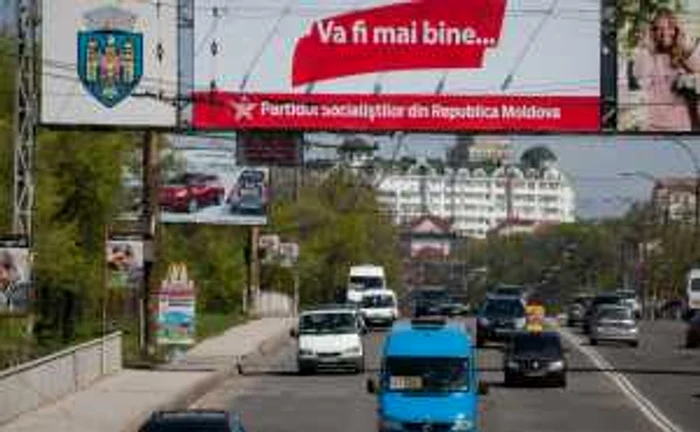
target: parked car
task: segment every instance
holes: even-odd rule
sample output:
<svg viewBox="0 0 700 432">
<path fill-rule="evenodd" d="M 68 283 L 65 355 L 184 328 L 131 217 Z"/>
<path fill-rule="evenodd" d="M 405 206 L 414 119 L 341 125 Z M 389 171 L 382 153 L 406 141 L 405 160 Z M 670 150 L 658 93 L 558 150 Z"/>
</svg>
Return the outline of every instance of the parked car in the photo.
<svg viewBox="0 0 700 432">
<path fill-rule="evenodd" d="M 686 332 L 686 348 L 696 348 L 700 346 L 700 312 L 696 312 L 691 318 L 688 323 L 688 326 Z"/>
<path fill-rule="evenodd" d="M 503 362 L 505 382 L 505 386 L 510 386 L 523 382 L 535 382 L 550 383 L 560 387 L 566 387 L 566 379 L 567 365 L 559 334 L 555 332 L 523 332 L 515 335 L 506 346 Z"/>
<path fill-rule="evenodd" d="M 140 427 L 139 432 L 172 432 L 195 431 L 224 432 L 246 432 L 238 415 L 227 411 L 205 410 L 180 410 L 178 411 L 160 411 L 154 412 L 146 422 Z"/>
<path fill-rule="evenodd" d="M 619 305 L 624 304 L 623 299 L 620 295 L 613 293 L 603 293 L 595 296 L 587 309 L 582 322 L 582 329 L 584 334 L 589 334 L 590 332 L 591 322 L 598 308 L 604 305 Z"/>
<path fill-rule="evenodd" d="M 194 173 L 186 173 L 175 177 L 166 182 L 160 189 L 159 194 L 159 202 L 160 206 L 164 211 L 177 212 L 185 212 L 194 213 L 203 207 L 222 204 L 225 196 L 225 190 L 218 176 L 210 174 Z"/>
<path fill-rule="evenodd" d="M 620 305 L 605 305 L 598 307 L 591 321 L 590 336 L 590 345 L 597 345 L 599 341 L 610 341 L 626 343 L 636 348 L 639 343 L 639 330 L 633 309 L 624 303 Z"/>
</svg>

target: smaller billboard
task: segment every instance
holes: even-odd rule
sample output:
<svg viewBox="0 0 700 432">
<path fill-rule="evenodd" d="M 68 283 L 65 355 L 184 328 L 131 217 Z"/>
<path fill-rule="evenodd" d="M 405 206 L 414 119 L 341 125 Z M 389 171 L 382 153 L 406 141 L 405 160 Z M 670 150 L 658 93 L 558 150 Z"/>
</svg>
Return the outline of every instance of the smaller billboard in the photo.
<svg viewBox="0 0 700 432">
<path fill-rule="evenodd" d="M 196 148 L 174 148 L 175 158 L 180 162 L 175 164 L 176 168 L 166 173 L 162 180 L 159 193 L 160 218 L 163 223 L 192 223 L 226 225 L 267 225 L 267 214 L 269 202 L 269 169 L 263 168 L 243 167 L 236 165 L 232 152 L 207 148 Z"/>
<path fill-rule="evenodd" d="M 107 274 L 107 285 L 108 289 L 126 290 L 137 290 L 142 288 L 144 275 L 144 240 L 131 238 L 121 239 L 114 238 L 108 240 L 106 246 Z"/>
<path fill-rule="evenodd" d="M 30 252 L 29 248 L 9 242 L 0 241 L 0 313 L 10 312 L 13 313 L 23 313 L 27 311 L 30 305 L 31 295 L 31 271 Z"/>
<path fill-rule="evenodd" d="M 193 280 L 189 279 L 186 265 L 181 263 L 171 265 L 157 295 L 157 344 L 162 345 L 191 345 L 195 343 L 196 315 L 196 294 Z"/>
</svg>

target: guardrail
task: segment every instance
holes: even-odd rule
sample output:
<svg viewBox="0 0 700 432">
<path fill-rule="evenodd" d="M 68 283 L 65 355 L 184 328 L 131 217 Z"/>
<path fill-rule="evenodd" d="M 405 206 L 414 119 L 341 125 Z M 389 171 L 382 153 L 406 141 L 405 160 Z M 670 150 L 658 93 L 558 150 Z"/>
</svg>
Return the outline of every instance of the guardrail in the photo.
<svg viewBox="0 0 700 432">
<path fill-rule="evenodd" d="M 10 368 L 0 372 L 0 426 L 23 413 L 35 410 L 40 407 L 89 386 L 102 377 L 118 372 L 122 369 L 122 332 L 115 332 L 102 338 L 81 344 L 39 359 Z"/>
</svg>

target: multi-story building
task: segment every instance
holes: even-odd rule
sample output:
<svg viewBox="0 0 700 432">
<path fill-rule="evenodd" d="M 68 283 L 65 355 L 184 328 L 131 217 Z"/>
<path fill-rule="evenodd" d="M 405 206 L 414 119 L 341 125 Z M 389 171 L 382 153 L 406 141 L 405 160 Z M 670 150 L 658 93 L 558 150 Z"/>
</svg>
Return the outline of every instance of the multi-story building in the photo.
<svg viewBox="0 0 700 432">
<path fill-rule="evenodd" d="M 484 168 L 461 168 L 457 170 L 441 167 L 437 168 L 425 162 L 419 162 L 404 172 L 394 172 L 384 176 L 378 186 L 378 198 L 396 224 L 405 224 L 423 215 L 433 215 L 451 220 L 454 231 L 460 235 L 484 239 L 489 231 L 510 219 L 528 220 L 546 224 L 570 222 L 575 221 L 575 194 L 570 180 L 552 163 L 547 163 L 540 169 L 524 169 L 517 166 L 497 167 L 489 171 Z"/>
<path fill-rule="evenodd" d="M 696 182 L 696 178 L 663 178 L 657 180 L 652 191 L 651 201 L 659 220 L 667 222 L 672 221 L 688 223 L 693 223 L 695 218 Z"/>
</svg>

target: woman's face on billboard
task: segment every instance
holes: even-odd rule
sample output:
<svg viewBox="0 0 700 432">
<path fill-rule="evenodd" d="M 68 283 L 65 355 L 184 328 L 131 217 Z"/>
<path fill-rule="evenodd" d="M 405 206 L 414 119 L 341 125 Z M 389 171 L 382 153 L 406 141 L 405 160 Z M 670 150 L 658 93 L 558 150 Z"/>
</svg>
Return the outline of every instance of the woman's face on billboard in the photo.
<svg viewBox="0 0 700 432">
<path fill-rule="evenodd" d="M 668 49 L 673 46 L 676 33 L 676 25 L 670 17 L 662 16 L 655 20 L 653 29 L 654 31 L 654 37 L 657 47 L 663 49 Z"/>
</svg>

